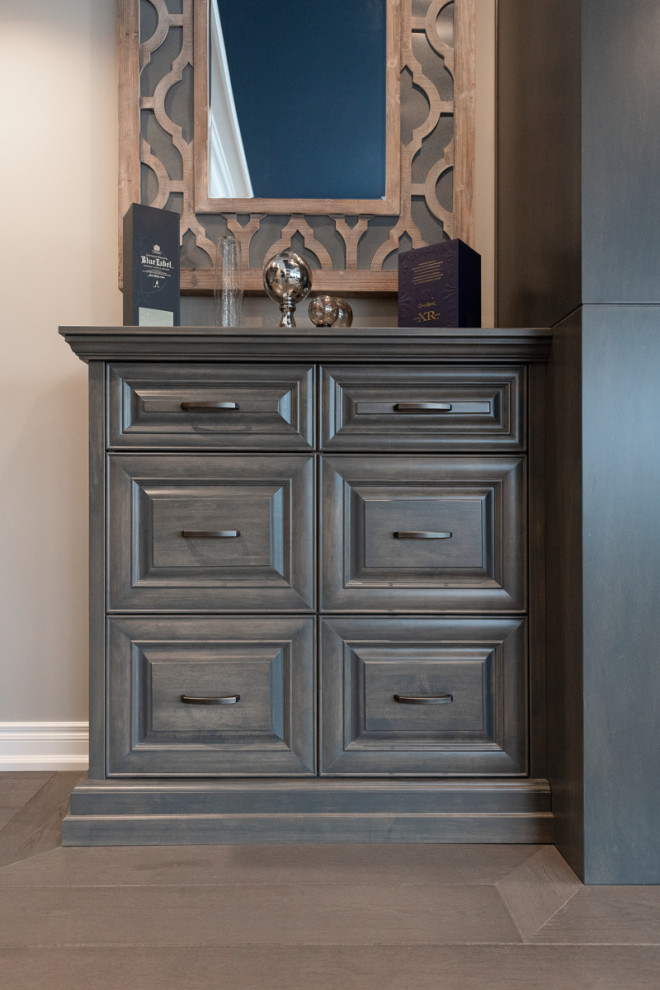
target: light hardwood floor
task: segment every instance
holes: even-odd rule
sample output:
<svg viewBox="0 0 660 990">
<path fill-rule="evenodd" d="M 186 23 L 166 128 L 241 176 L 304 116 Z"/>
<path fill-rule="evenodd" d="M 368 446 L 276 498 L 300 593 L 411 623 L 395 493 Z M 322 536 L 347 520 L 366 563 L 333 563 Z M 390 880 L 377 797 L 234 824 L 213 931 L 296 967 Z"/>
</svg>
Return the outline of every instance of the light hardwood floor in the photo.
<svg viewBox="0 0 660 990">
<path fill-rule="evenodd" d="M 0 777 L 0 984 L 4 990 L 185 990 L 469 990 L 478 988 L 530 990 L 634 990 L 660 987 L 660 887 L 583 887 L 552 846 L 450 845 L 286 845 L 90 848 L 61 848 L 59 829 L 71 789 L 80 774 L 2 773 Z"/>
</svg>

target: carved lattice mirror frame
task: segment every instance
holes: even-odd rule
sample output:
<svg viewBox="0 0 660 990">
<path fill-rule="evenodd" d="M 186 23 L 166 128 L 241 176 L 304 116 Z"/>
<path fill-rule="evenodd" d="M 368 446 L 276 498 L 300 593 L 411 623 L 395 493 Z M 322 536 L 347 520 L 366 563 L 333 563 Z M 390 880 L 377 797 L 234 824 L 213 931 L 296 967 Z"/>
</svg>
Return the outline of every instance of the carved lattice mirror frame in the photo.
<svg viewBox="0 0 660 990">
<path fill-rule="evenodd" d="M 348 294 L 387 294 L 397 292 L 396 252 L 454 236 L 473 244 L 475 41 L 475 0 L 393 0 L 400 9 L 400 73 L 407 86 L 409 108 L 401 107 L 400 210 L 393 215 L 347 214 L 338 209 L 315 214 L 304 210 L 283 214 L 196 211 L 195 162 L 200 157 L 194 134 L 206 133 L 206 116 L 199 103 L 205 88 L 195 70 L 195 56 L 206 44 L 200 33 L 206 31 L 205 0 L 145 0 L 152 10 L 153 30 L 140 40 L 140 0 L 118 0 L 119 46 L 119 154 L 120 278 L 121 282 L 121 219 L 133 201 L 175 210 L 181 214 L 181 292 L 203 294 L 213 290 L 216 239 L 229 228 L 240 241 L 246 266 L 246 291 L 262 291 L 262 263 L 275 252 L 292 244 L 311 261 L 315 291 Z M 442 39 L 438 30 L 439 18 L 453 9 L 453 45 Z M 155 64 L 169 43 L 174 54 L 165 67 Z"/>
</svg>

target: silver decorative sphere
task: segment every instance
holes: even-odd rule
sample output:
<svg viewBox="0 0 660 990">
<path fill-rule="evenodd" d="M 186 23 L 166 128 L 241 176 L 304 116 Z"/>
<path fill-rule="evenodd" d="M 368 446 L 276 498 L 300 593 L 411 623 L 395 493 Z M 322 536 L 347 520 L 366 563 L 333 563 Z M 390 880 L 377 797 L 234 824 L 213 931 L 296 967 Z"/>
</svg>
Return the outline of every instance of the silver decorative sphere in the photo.
<svg viewBox="0 0 660 990">
<path fill-rule="evenodd" d="M 265 289 L 270 298 L 278 302 L 282 315 L 279 326 L 287 328 L 295 327 L 294 312 L 297 304 L 305 298 L 311 289 L 311 272 L 306 262 L 298 254 L 291 250 L 286 250 L 269 258 L 264 267 L 263 276 Z"/>
<path fill-rule="evenodd" d="M 334 327 L 348 327 L 352 326 L 353 314 L 351 307 L 345 299 L 336 298 L 335 301 L 337 305 L 338 311 L 337 317 L 334 323 Z"/>
<path fill-rule="evenodd" d="M 335 324 L 339 313 L 338 301 L 334 297 L 327 295 L 321 295 L 310 300 L 308 311 L 309 317 L 312 323 L 318 327 L 330 327 Z"/>
</svg>

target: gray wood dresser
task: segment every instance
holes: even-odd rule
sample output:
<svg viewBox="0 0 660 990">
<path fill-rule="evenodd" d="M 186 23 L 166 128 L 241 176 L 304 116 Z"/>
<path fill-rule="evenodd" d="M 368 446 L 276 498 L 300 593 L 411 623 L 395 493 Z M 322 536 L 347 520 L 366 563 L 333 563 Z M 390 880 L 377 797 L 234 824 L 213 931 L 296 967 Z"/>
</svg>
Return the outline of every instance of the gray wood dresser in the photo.
<svg viewBox="0 0 660 990">
<path fill-rule="evenodd" d="M 61 328 L 74 353 L 89 364 L 91 513 L 90 775 L 75 788 L 62 832 L 65 845 L 277 841 L 553 841 L 550 793 L 544 770 L 545 716 L 543 501 L 543 375 L 551 334 L 542 330 L 242 330 L 194 328 Z"/>
</svg>

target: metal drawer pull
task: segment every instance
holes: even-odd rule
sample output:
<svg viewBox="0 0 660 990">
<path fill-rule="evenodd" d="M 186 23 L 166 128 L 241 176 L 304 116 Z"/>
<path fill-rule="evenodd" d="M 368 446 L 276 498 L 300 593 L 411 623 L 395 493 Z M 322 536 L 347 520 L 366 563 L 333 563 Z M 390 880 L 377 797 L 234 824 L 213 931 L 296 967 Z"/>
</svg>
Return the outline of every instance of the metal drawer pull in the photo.
<svg viewBox="0 0 660 990">
<path fill-rule="evenodd" d="M 396 412 L 412 413 L 419 412 L 448 412 L 452 411 L 452 404 L 444 402 L 397 402 L 393 407 Z"/>
<path fill-rule="evenodd" d="M 418 531 L 395 531 L 392 537 L 399 539 L 420 540 L 443 539 L 451 539 L 453 534 L 450 532 Z"/>
<path fill-rule="evenodd" d="M 201 705 L 225 705 L 236 704 L 240 699 L 240 695 L 210 697 L 199 697 L 183 695 L 181 697 L 181 701 L 186 704 Z"/>
<path fill-rule="evenodd" d="M 182 530 L 181 534 L 184 538 L 201 539 L 221 539 L 236 538 L 240 537 L 240 531 L 234 530 L 208 531 L 192 531 Z"/>
<path fill-rule="evenodd" d="M 209 411 L 213 412 L 218 411 L 239 411 L 239 404 L 236 402 L 199 402 L 187 401 L 181 403 L 181 409 L 185 411 Z"/>
<path fill-rule="evenodd" d="M 402 704 L 427 705 L 448 704 L 453 702 L 453 695 L 449 694 L 437 696 L 403 696 L 396 694 L 393 696 L 395 701 Z"/>
</svg>

